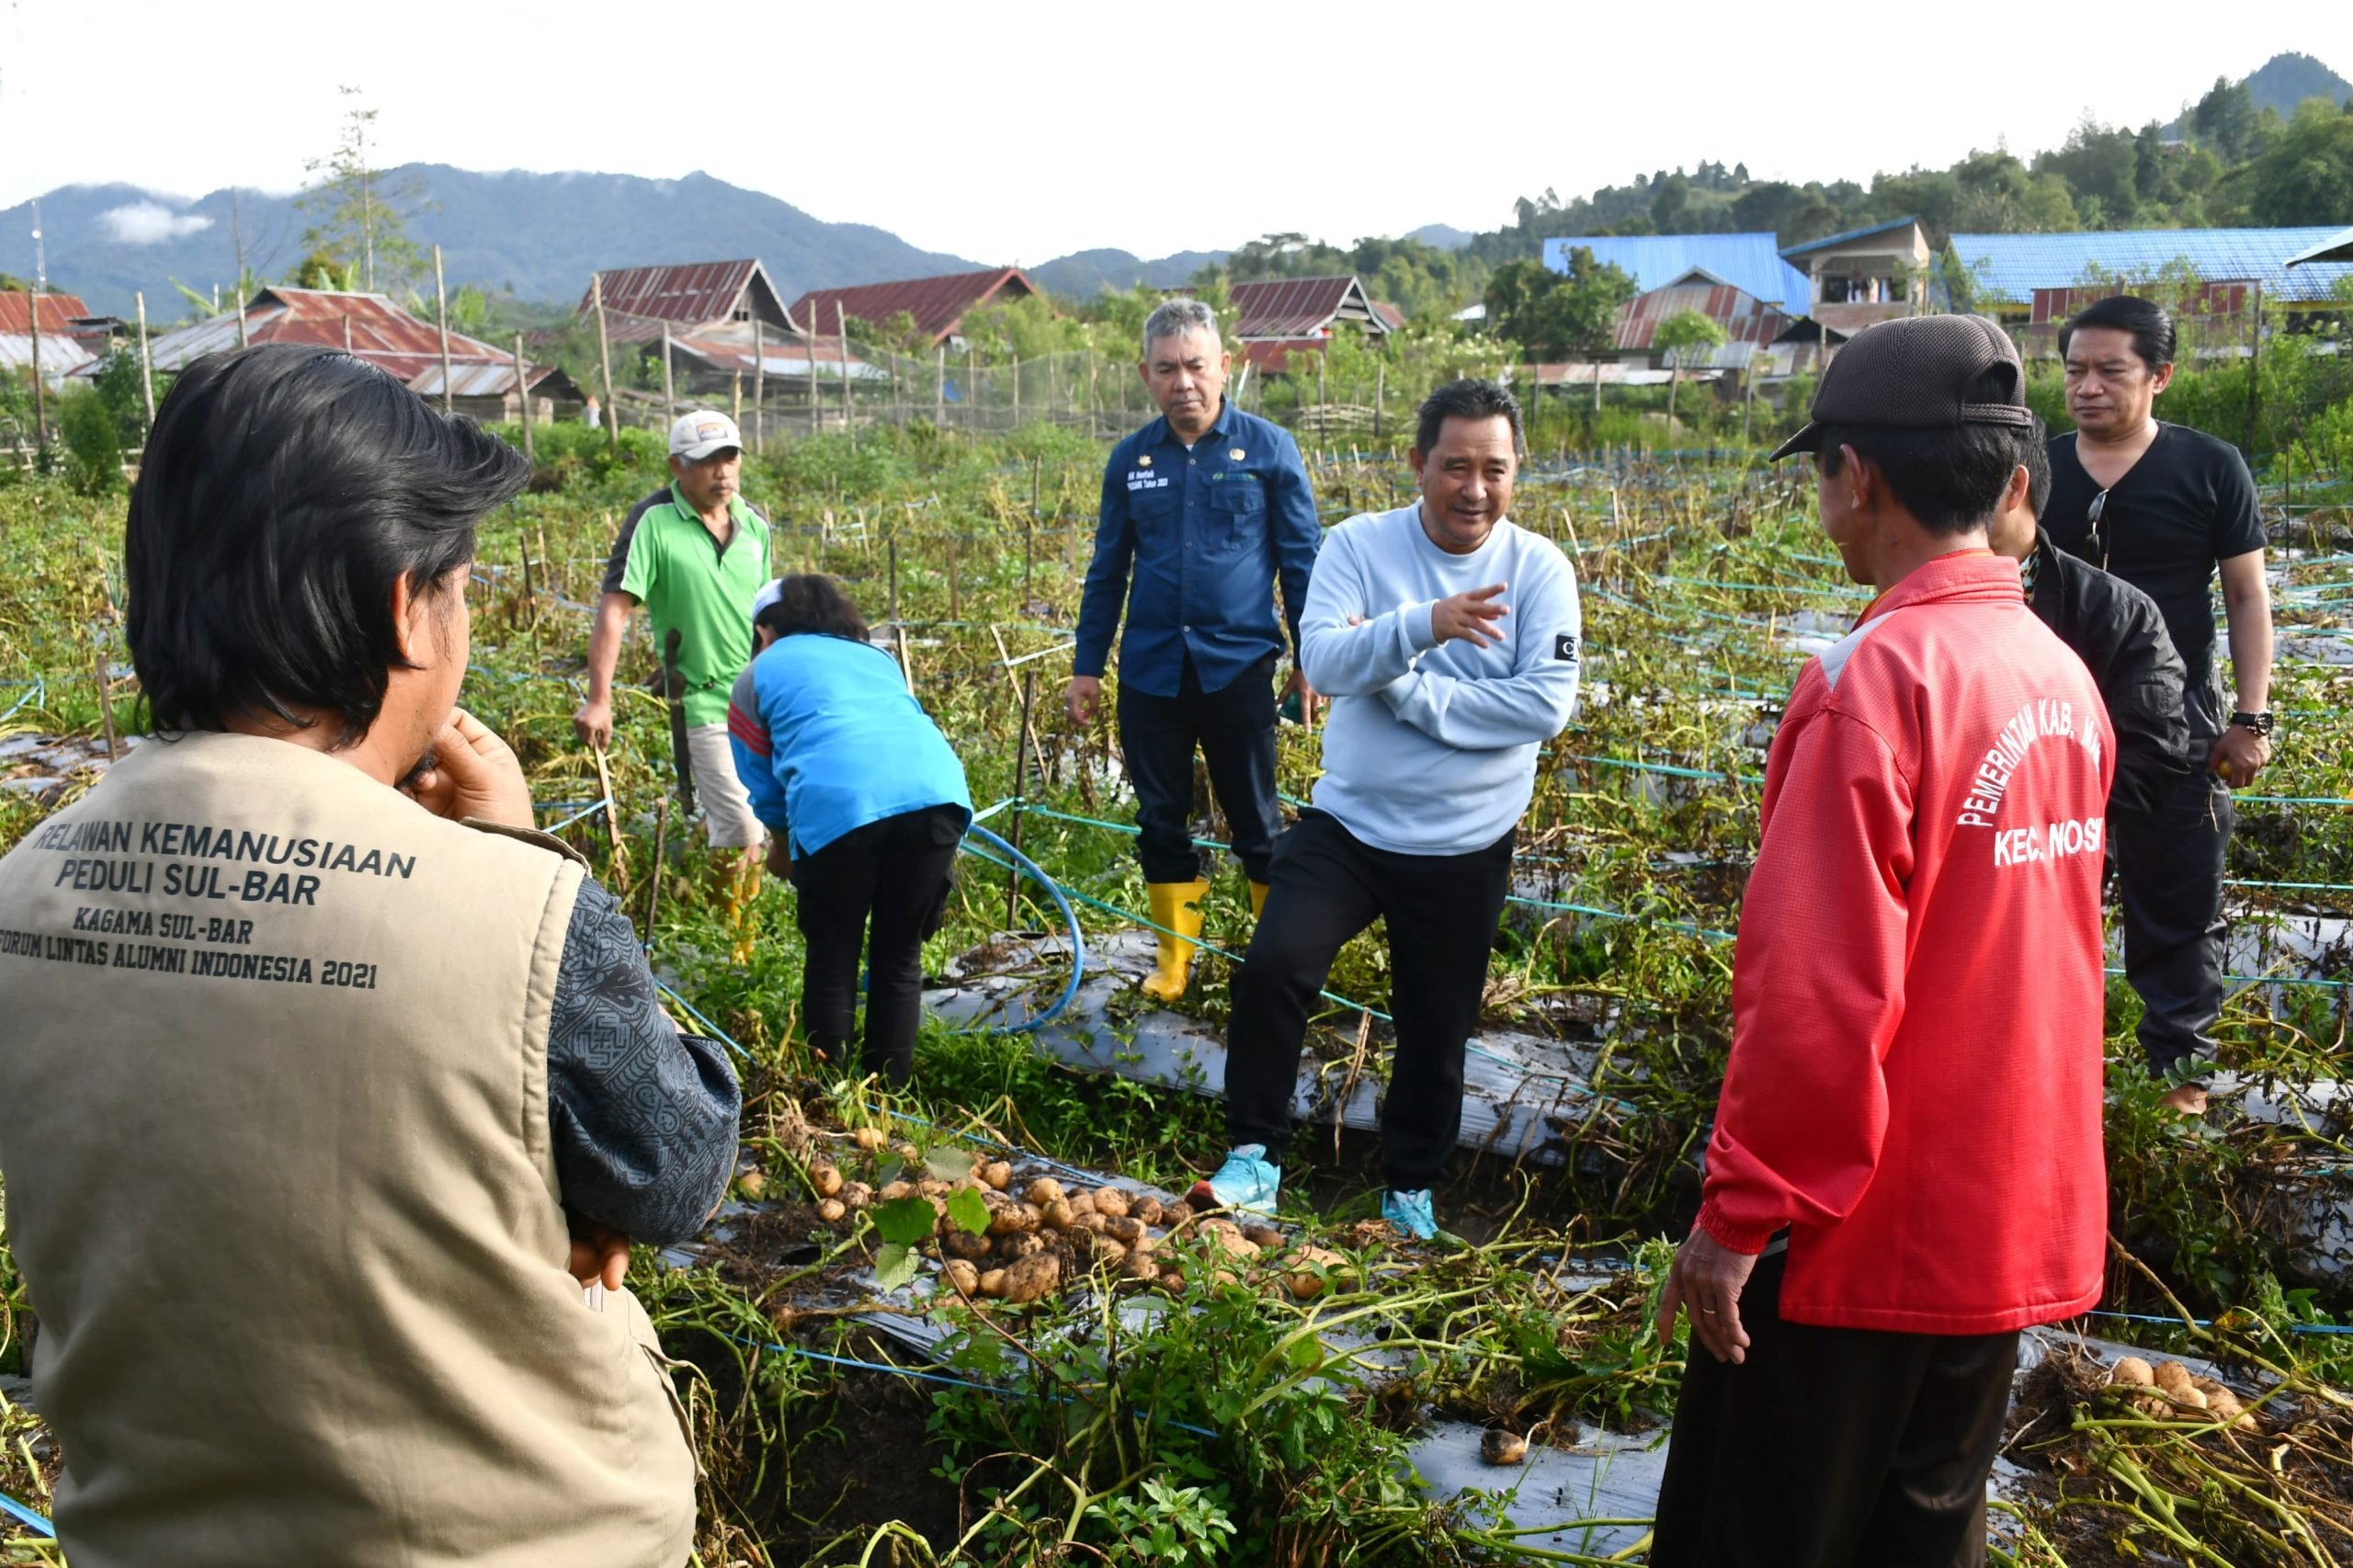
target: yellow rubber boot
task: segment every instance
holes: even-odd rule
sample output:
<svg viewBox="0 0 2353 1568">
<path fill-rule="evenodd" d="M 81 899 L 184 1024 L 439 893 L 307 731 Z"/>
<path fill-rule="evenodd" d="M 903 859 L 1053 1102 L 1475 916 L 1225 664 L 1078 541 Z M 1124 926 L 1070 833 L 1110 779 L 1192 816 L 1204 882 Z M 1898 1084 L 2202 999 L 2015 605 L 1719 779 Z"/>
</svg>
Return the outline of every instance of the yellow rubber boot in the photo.
<svg viewBox="0 0 2353 1568">
<path fill-rule="evenodd" d="M 1269 884 L 1254 881 L 1248 883 L 1250 900 L 1254 919 L 1263 916 L 1264 908 L 1269 892 Z"/>
<path fill-rule="evenodd" d="M 1177 1000 L 1187 989 L 1190 961 L 1204 921 L 1198 903 L 1210 890 L 1207 881 L 1198 880 L 1185 883 L 1147 883 L 1151 919 L 1165 930 L 1158 934 L 1157 968 L 1141 985 L 1145 994 L 1164 1002 Z"/>
</svg>

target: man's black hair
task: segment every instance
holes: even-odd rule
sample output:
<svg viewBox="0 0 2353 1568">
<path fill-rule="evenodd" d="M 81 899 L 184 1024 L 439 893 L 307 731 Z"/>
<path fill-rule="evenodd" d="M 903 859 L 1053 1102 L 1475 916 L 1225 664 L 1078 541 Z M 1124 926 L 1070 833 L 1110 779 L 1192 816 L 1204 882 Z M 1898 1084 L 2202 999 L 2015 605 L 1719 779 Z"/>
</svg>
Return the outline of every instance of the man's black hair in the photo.
<svg viewBox="0 0 2353 1568">
<path fill-rule="evenodd" d="M 269 344 L 203 358 L 182 373 L 158 410 L 129 507 L 125 537 L 128 642 L 145 700 L 161 731 L 222 731 L 239 716 L 308 726 L 318 713 L 338 726 L 337 745 L 356 744 L 376 722 L 394 667 L 404 666 L 391 602 L 396 582 L 421 595 L 473 558 L 478 520 L 521 491 L 530 472 L 520 454 L 463 416 L 446 418 L 386 373 L 337 348 Z"/>
<path fill-rule="evenodd" d="M 1521 408 L 1511 392 L 1495 381 L 1465 378 L 1443 385 L 1431 392 L 1419 407 L 1415 449 L 1427 457 L 1435 449 L 1445 420 L 1449 417 L 1479 421 L 1503 416 L 1509 424 L 1516 450 L 1522 443 Z"/>
<path fill-rule="evenodd" d="M 824 574 L 795 574 L 779 579 L 779 598 L 762 608 L 754 622 L 756 629 L 766 629 L 779 639 L 797 634 L 830 635 L 863 642 L 870 640 L 870 628 L 835 580 Z"/>
<path fill-rule="evenodd" d="M 2086 326 L 2121 330 L 2130 335 L 2135 352 L 2152 372 L 2174 361 L 2176 351 L 2176 328 L 2170 314 L 2154 301 L 2133 295 L 2114 295 L 2099 301 L 2078 312 L 2061 327 L 2058 342 L 2063 360 L 2076 330 Z"/>
<path fill-rule="evenodd" d="M 1997 506 L 2019 458 L 2018 427 L 1972 423 L 1946 428 L 1926 429 L 1860 426 L 1824 426 L 1817 459 L 1824 475 L 1836 479 L 1844 463 L 1840 448 L 1849 446 L 1876 465 L 1894 498 L 1932 535 L 1957 535 L 1987 523 Z"/>
<path fill-rule="evenodd" d="M 2015 432 L 2016 462 L 2027 468 L 2029 483 L 2029 506 L 2039 520 L 2046 506 L 2052 483 L 2052 474 L 2050 461 L 2047 429 L 2040 415 L 2034 415 L 2031 426 Z"/>
</svg>

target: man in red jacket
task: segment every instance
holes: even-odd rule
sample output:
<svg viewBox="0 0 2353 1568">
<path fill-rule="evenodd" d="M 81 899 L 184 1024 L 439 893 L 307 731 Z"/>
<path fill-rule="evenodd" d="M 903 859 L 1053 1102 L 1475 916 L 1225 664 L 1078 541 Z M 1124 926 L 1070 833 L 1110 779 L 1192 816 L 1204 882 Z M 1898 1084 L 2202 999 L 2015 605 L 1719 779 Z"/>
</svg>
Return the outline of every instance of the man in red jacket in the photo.
<svg viewBox="0 0 2353 1568">
<path fill-rule="evenodd" d="M 1852 578 L 1880 590 L 1853 632 L 1802 670 L 1770 751 L 1761 806 L 1763 835 L 1741 917 L 1733 983 L 1733 1041 L 1706 1164 L 1702 1209 L 1671 1270 L 1658 1313 L 1663 1335 L 1688 1308 L 1694 1339 L 1661 1492 L 1653 1564 L 1978 1564 L 1984 1559 L 1984 1484 L 2000 1437 L 2020 1328 L 2084 1312 L 2101 1291 L 2105 1210 L 2102 1140 L 2103 945 L 2099 888 L 2113 740 L 2086 667 L 2024 604 L 2018 563 L 1988 551 L 1986 525 L 2014 472 L 2014 433 L 2029 422 L 2016 349 L 1991 321 L 1948 315 L 1889 321 L 1858 334 L 1825 373 L 1806 427 L 1775 454 L 1815 453 L 1822 521 Z"/>
</svg>

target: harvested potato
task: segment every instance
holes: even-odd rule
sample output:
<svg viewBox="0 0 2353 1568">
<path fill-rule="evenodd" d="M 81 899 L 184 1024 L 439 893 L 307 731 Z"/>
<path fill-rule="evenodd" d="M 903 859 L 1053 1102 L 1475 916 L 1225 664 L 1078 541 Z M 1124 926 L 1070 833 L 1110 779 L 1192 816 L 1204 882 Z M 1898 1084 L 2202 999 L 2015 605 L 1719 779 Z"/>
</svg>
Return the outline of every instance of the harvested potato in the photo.
<svg viewBox="0 0 2353 1568">
<path fill-rule="evenodd" d="M 762 1198 L 766 1185 L 765 1174 L 755 1165 L 741 1172 L 737 1178 L 737 1186 L 746 1199 L 756 1201 Z"/>
<path fill-rule="evenodd" d="M 1106 1227 L 1110 1221 L 1104 1216 L 1092 1210 L 1076 1215 L 1076 1228 L 1096 1236 L 1106 1235 Z"/>
<path fill-rule="evenodd" d="M 1145 1234 L 1145 1229 L 1142 1222 L 1131 1217 L 1108 1219 L 1104 1221 L 1104 1233 L 1112 1239 L 1134 1246 Z"/>
<path fill-rule="evenodd" d="M 1235 1229 L 1229 1227 L 1205 1232 L 1232 1258 L 1246 1260 L 1257 1256 L 1261 1248 Z"/>
<path fill-rule="evenodd" d="M 1080 1190 L 1065 1193 L 1065 1199 L 1074 1215 L 1084 1215 L 1097 1212 L 1094 1191 Z"/>
<path fill-rule="evenodd" d="M 912 1165 L 920 1165 L 923 1158 L 921 1152 L 911 1142 L 903 1140 L 890 1144 L 891 1152 L 903 1161 Z"/>
<path fill-rule="evenodd" d="M 1039 1210 L 1025 1204 L 1006 1204 L 993 1212 L 988 1231 L 989 1235 L 999 1236 L 1034 1231 L 1039 1228 L 1041 1217 Z"/>
<path fill-rule="evenodd" d="M 1286 1286 L 1295 1297 L 1305 1300 L 1320 1295 L 1334 1282 L 1339 1280 L 1348 1262 L 1342 1255 L 1320 1247 L 1307 1246 L 1302 1249 L 1298 1257 L 1299 1263 L 1313 1267 L 1294 1269 L 1285 1276 Z"/>
<path fill-rule="evenodd" d="M 1043 1234 L 1034 1232 L 1008 1233 L 999 1240 L 995 1248 L 995 1255 L 1008 1263 L 1049 1250 L 1050 1244 Z"/>
<path fill-rule="evenodd" d="M 866 1183 L 859 1181 L 851 1181 L 845 1185 L 838 1195 L 847 1207 L 853 1210 L 858 1210 L 870 1207 L 874 1199 L 873 1189 Z"/>
<path fill-rule="evenodd" d="M 2208 1403 L 2207 1395 L 2193 1386 L 2183 1385 L 2167 1387 L 2165 1392 L 2176 1405 L 2195 1410 L 2206 1410 Z"/>
<path fill-rule="evenodd" d="M 2154 1377 L 2149 1363 L 2141 1358 L 2129 1356 L 2119 1358 L 2111 1369 L 2111 1381 L 2114 1384 L 2145 1387 L 2154 1385 Z"/>
<path fill-rule="evenodd" d="M 1127 1213 L 1147 1226 L 1156 1226 L 1165 1222 L 1164 1207 L 1158 1199 L 1150 1195 L 1144 1195 L 1129 1199 Z"/>
<path fill-rule="evenodd" d="M 901 1178 L 887 1184 L 881 1188 L 878 1196 L 882 1201 L 889 1202 L 897 1200 L 913 1195 L 913 1186 L 908 1182 Z"/>
<path fill-rule="evenodd" d="M 977 1283 L 979 1292 L 982 1296 L 994 1299 L 1003 1298 L 1006 1293 L 1006 1270 L 1003 1268 L 992 1268 L 980 1273 Z"/>
<path fill-rule="evenodd" d="M 1490 1429 L 1482 1437 L 1481 1457 L 1487 1463 L 1497 1466 L 1517 1466 L 1525 1460 L 1529 1446 L 1526 1437 L 1500 1429 Z"/>
<path fill-rule="evenodd" d="M 954 1190 L 950 1184 L 933 1178 L 925 1178 L 915 1182 L 915 1190 L 917 1195 L 928 1198 L 939 1198 L 947 1196 Z"/>
<path fill-rule="evenodd" d="M 869 1126 L 856 1129 L 851 1135 L 855 1145 L 862 1151 L 871 1152 L 881 1148 L 887 1140 L 879 1129 Z"/>
<path fill-rule="evenodd" d="M 1037 1301 L 1051 1293 L 1060 1282 L 1061 1265 L 1059 1256 L 1051 1252 L 1041 1252 L 1011 1264 L 1005 1272 L 1004 1291 L 1006 1300 L 1018 1303 Z"/>
<path fill-rule="evenodd" d="M 2225 1387 L 2207 1394 L 2209 1413 L 2217 1419 L 2237 1428 L 2253 1429 L 2258 1426 L 2256 1417 L 2253 1412 L 2245 1408 L 2234 1392 Z"/>
<path fill-rule="evenodd" d="M 1116 1266 L 1123 1263 L 1128 1256 L 1128 1249 L 1120 1244 L 1107 1237 L 1097 1237 L 1093 1239 L 1091 1245 L 1094 1259 L 1098 1263 Z"/>
<path fill-rule="evenodd" d="M 983 1183 L 991 1189 L 1002 1192 L 1009 1187 L 1012 1179 L 1012 1169 L 1008 1163 L 1001 1160 L 989 1163 L 978 1168 L 978 1174 Z"/>
<path fill-rule="evenodd" d="M 839 1199 L 828 1198 L 820 1201 L 816 1210 L 820 1220 L 829 1224 L 841 1223 L 848 1211 L 847 1206 Z"/>
<path fill-rule="evenodd" d="M 973 1264 L 961 1258 L 954 1258 L 946 1263 L 943 1272 L 949 1286 L 961 1296 L 970 1297 L 979 1293 L 981 1275 Z"/>
<path fill-rule="evenodd" d="M 987 1256 L 991 1249 L 989 1241 L 984 1235 L 978 1235 L 958 1229 L 952 1229 L 942 1238 L 941 1246 L 950 1257 L 975 1260 Z"/>
<path fill-rule="evenodd" d="M 1090 1194 L 1091 1205 L 1095 1211 L 1108 1218 L 1126 1217 L 1131 1211 L 1130 1195 L 1116 1187 L 1102 1187 Z"/>
<path fill-rule="evenodd" d="M 1262 1223 L 1247 1223 L 1240 1226 L 1240 1233 L 1243 1237 L 1261 1248 L 1278 1248 L 1282 1245 L 1283 1238 L 1279 1231 L 1269 1225 Z"/>
<path fill-rule="evenodd" d="M 1040 1177 L 1031 1181 L 1025 1190 L 1024 1196 L 1029 1203 L 1042 1208 L 1046 1203 L 1066 1197 L 1061 1184 L 1056 1179 L 1050 1177 Z"/>
<path fill-rule="evenodd" d="M 1181 1292 L 1185 1287 L 1182 1274 L 1171 1268 L 1159 1272 L 1158 1282 L 1161 1288 L 1173 1294 Z"/>
<path fill-rule="evenodd" d="M 1155 1282 L 1159 1275 L 1157 1264 L 1148 1252 L 1130 1250 L 1120 1266 L 1120 1273 L 1125 1279 L 1149 1283 Z"/>
<path fill-rule="evenodd" d="M 1058 1231 L 1071 1230 L 1076 1222 L 1076 1216 L 1069 1202 L 1063 1199 L 1053 1199 L 1040 1205 L 1042 1224 L 1047 1228 Z"/>
<path fill-rule="evenodd" d="M 2153 1381 L 2156 1387 L 2170 1390 L 2177 1388 L 2194 1388 L 2194 1382 L 2187 1368 L 2179 1361 L 2167 1361 L 2158 1365 L 2154 1369 Z"/>
</svg>

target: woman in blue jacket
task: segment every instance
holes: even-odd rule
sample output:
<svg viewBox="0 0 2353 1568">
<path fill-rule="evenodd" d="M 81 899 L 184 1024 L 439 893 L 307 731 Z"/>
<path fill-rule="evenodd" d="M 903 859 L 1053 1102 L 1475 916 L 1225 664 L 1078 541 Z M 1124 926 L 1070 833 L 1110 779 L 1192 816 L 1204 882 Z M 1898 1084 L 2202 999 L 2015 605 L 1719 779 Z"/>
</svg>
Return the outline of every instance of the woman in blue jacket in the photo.
<svg viewBox="0 0 2353 1568">
<path fill-rule="evenodd" d="M 963 770 L 942 734 L 909 692 L 896 659 L 870 642 L 869 628 L 833 578 L 812 574 L 782 577 L 754 600 L 755 658 L 734 683 L 727 722 L 738 775 L 772 836 L 768 865 L 793 884 L 805 949 L 801 1019 L 805 1036 L 828 1060 L 844 1061 L 854 1028 L 860 949 L 868 949 L 869 988 L 862 1064 L 897 1087 L 910 1078 L 920 1006 L 922 943 L 942 922 L 958 845 L 972 813 Z"/>
</svg>

